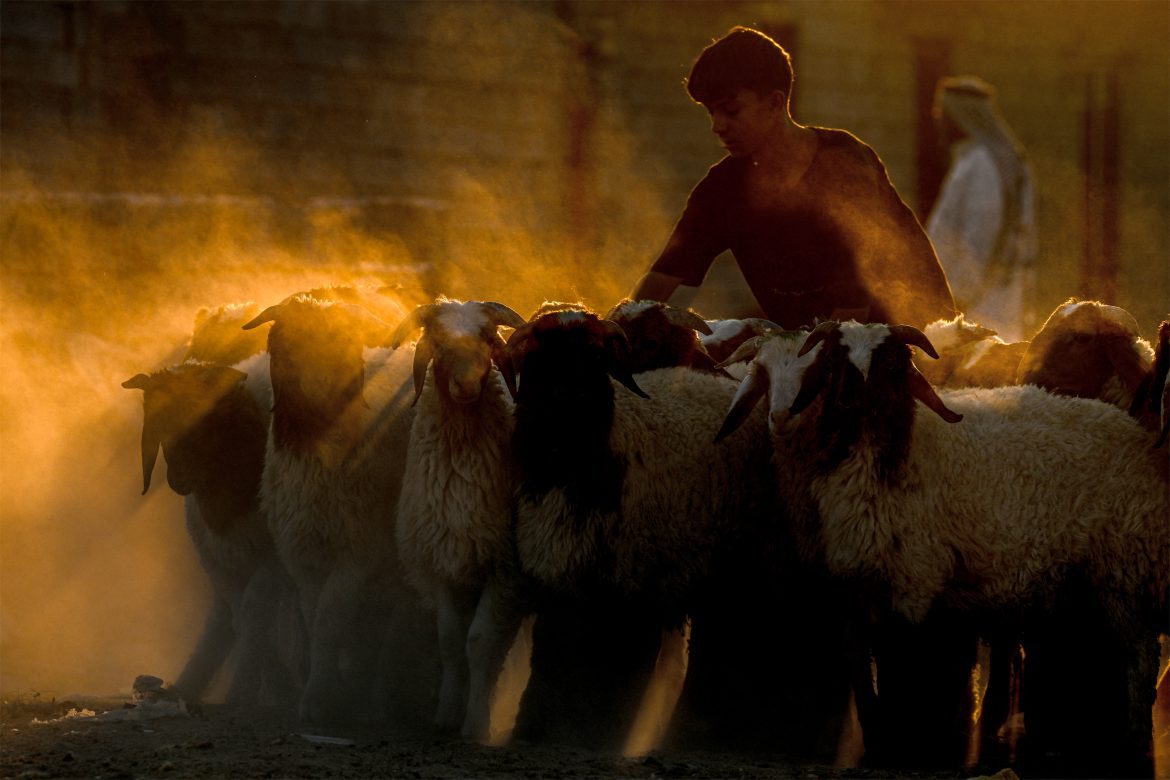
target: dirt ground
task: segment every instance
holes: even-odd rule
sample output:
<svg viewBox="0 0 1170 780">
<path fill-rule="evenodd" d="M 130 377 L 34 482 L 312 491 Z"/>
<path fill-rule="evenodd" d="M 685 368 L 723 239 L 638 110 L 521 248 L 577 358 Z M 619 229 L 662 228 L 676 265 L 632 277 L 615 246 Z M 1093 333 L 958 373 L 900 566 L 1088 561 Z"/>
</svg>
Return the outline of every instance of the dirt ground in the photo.
<svg viewBox="0 0 1170 780">
<path fill-rule="evenodd" d="M 980 770 L 964 772 L 881 772 L 796 763 L 777 754 L 655 753 L 633 759 L 565 747 L 523 745 L 488 747 L 451 739 L 440 739 L 426 733 L 388 732 L 384 729 L 311 729 L 262 711 L 245 714 L 217 706 L 206 707 L 200 713 L 138 720 L 107 721 L 97 717 L 63 717 L 70 708 L 91 710 L 98 715 L 127 707 L 122 701 L 76 699 L 69 702 L 6 702 L 0 712 L 0 778 L 447 778 L 510 777 L 537 778 L 877 778 L 965 778 L 990 774 Z M 1016 780 L 1010 770 L 996 776 L 1000 780 Z"/>
</svg>

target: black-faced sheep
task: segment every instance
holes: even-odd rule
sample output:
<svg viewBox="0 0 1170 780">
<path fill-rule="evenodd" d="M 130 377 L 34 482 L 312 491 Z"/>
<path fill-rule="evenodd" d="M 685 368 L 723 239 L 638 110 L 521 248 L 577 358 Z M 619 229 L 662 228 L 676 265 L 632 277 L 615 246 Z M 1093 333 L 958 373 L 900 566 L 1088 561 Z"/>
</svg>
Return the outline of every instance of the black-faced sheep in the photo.
<svg viewBox="0 0 1170 780">
<path fill-rule="evenodd" d="M 160 448 L 167 463 L 167 483 L 184 498 L 187 529 L 201 563 L 211 580 L 213 599 L 200 640 L 174 686 L 184 699 L 197 702 L 234 647 L 239 658 L 226 700 L 233 705 L 258 705 L 262 688 L 280 704 L 295 698 L 295 673 L 286 665 L 297 661 L 297 648 L 274 645 L 279 609 L 295 598 L 291 582 L 277 559 L 265 517 L 260 511 L 258 493 L 264 458 L 270 400 L 266 355 L 260 354 L 241 363 L 235 368 L 193 361 L 147 375 L 139 374 L 122 384 L 144 392 L 144 420 L 141 441 L 144 494 L 148 489 Z"/>
<path fill-rule="evenodd" d="M 391 327 L 362 306 L 299 294 L 261 312 L 245 328 L 272 322 L 268 340 L 273 392 L 273 407 L 260 495 L 281 560 L 298 586 L 309 639 L 309 675 L 301 702 L 301 717 L 313 722 L 377 718 L 404 704 L 405 690 L 388 682 L 389 674 L 402 674 L 402 683 L 420 682 L 426 675 L 404 663 L 386 667 L 390 644 L 420 629 L 411 621 L 423 619 L 406 587 L 397 557 L 395 521 L 413 412 L 411 377 L 413 353 L 386 347 L 392 335 Z"/>
<path fill-rule="evenodd" d="M 975 613 L 1017 613 L 1027 629 L 1072 582 L 1081 581 L 1093 592 L 1124 655 L 1130 756 L 1140 760 L 1148 746 L 1159 633 L 1166 630 L 1170 552 L 1161 542 L 1170 530 L 1166 454 L 1150 448 L 1149 434 L 1122 411 L 1100 401 L 1056 396 L 1032 386 L 935 392 L 910 361 L 909 343 L 925 348 L 930 343 L 916 330 L 895 326 L 831 323 L 814 333 L 807 345 L 823 342 L 826 370 L 805 372 L 806 384 L 793 410 L 818 394 L 826 394 L 820 427 L 835 443 L 810 486 L 818 505 L 829 569 L 841 574 L 873 578 L 888 585 L 891 607 L 912 622 L 922 620 L 933 607 Z M 916 399 L 934 414 L 916 414 Z"/>
<path fill-rule="evenodd" d="M 518 329 L 508 341 L 519 383 L 516 412 L 515 450 L 520 470 L 517 543 L 522 569 L 548 592 L 573 595 L 593 604 L 619 601 L 642 610 L 641 626 L 679 626 L 686 615 L 693 615 L 697 632 L 706 614 L 728 606 L 718 583 L 782 567 L 766 548 L 775 544 L 775 498 L 771 483 L 770 449 L 762 417 L 757 417 L 726 446 L 715 449 L 711 440 L 737 387 L 727 379 L 677 367 L 631 375 L 626 360 L 627 339 L 619 326 L 585 310 L 543 316 Z M 627 388 L 615 391 L 611 377 Z"/>
<path fill-rule="evenodd" d="M 489 737 L 491 693 L 522 614 L 500 612 L 517 600 L 512 521 L 515 489 L 511 449 L 513 403 L 508 389 L 514 382 L 499 328 L 523 326 L 525 320 L 501 303 L 443 300 L 416 308 L 397 328 L 390 342 L 395 348 L 421 328 L 422 335 L 415 346 L 414 383 L 417 404 L 398 509 L 396 538 L 408 581 L 436 610 L 440 654 L 443 670 L 435 721 L 441 729 L 463 729 L 464 736 L 478 740 Z M 505 372 L 493 371 L 493 363 Z"/>
</svg>

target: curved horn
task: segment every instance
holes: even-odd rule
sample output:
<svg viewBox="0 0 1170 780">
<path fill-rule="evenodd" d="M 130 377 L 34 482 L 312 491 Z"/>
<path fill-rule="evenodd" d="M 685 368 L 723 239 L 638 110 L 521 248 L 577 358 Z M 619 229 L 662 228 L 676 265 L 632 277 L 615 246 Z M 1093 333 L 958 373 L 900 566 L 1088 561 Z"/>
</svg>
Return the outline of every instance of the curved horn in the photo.
<svg viewBox="0 0 1170 780">
<path fill-rule="evenodd" d="M 822 342 L 833 332 L 840 327 L 836 321 L 829 320 L 818 324 L 806 339 L 804 343 L 798 352 L 798 357 L 803 356 L 817 344 Z"/>
<path fill-rule="evenodd" d="M 915 327 L 907 325 L 888 325 L 891 334 L 902 344 L 918 347 L 933 359 L 938 359 L 939 355 L 928 338 L 922 331 Z"/>
<path fill-rule="evenodd" d="M 487 301 L 480 304 L 490 310 L 493 320 L 497 327 L 501 326 L 508 327 L 515 329 L 525 325 L 525 320 L 519 314 L 510 308 L 498 302 Z"/>
<path fill-rule="evenodd" d="M 629 368 L 629 343 L 624 331 L 619 324 L 610 320 L 598 319 L 597 323 L 603 330 L 605 342 L 605 346 L 610 358 L 609 374 L 629 390 L 642 398 L 651 398 L 636 383 Z"/>
<path fill-rule="evenodd" d="M 433 341 L 424 334 L 416 344 L 413 366 L 413 379 L 415 391 L 415 396 L 411 405 L 416 405 L 424 388 L 427 370 L 434 354 Z"/>
<path fill-rule="evenodd" d="M 515 401 L 517 396 L 516 375 L 506 342 L 497 334 L 494 341 L 491 345 L 491 351 L 492 359 L 503 378 L 512 400 Z"/>
<path fill-rule="evenodd" d="M 955 423 L 963 420 L 963 415 L 947 408 L 931 384 L 912 363 L 908 364 L 909 386 L 912 396 L 921 402 L 945 421 L 949 423 Z"/>
<path fill-rule="evenodd" d="M 515 329 L 506 342 L 508 361 L 511 365 L 514 376 L 522 374 L 525 355 L 531 350 L 535 323 L 529 322 Z"/>
<path fill-rule="evenodd" d="M 764 336 L 754 336 L 745 341 L 727 358 L 717 364 L 715 368 L 722 368 L 737 363 L 752 360 L 756 355 L 764 340 Z"/>
<path fill-rule="evenodd" d="M 735 431 L 745 421 L 761 398 L 765 397 L 767 389 L 766 382 L 760 378 L 760 372 L 753 366 L 749 370 L 746 376 L 739 386 L 723 422 L 714 439 L 714 443 L 718 443 Z"/>
<path fill-rule="evenodd" d="M 272 322 L 276 320 L 283 303 L 279 303 L 271 306 L 265 309 L 254 318 L 242 326 L 242 330 L 250 330 L 268 322 Z"/>
<path fill-rule="evenodd" d="M 713 332 L 709 324 L 695 313 L 689 310 L 681 309 L 667 305 L 663 307 L 663 311 L 666 318 L 670 324 L 686 328 L 697 331 L 705 335 L 711 335 Z"/>
<path fill-rule="evenodd" d="M 388 343 L 390 347 L 396 349 L 416 330 L 427 327 L 431 318 L 438 309 L 438 304 L 424 304 L 417 307 L 400 322 L 394 330 Z"/>
</svg>

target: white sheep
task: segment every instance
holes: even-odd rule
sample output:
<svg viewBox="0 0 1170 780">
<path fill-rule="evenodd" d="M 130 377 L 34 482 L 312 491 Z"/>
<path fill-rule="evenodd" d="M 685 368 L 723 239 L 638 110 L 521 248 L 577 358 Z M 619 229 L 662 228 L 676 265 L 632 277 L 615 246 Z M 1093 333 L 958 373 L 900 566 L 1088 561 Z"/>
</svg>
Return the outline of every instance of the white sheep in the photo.
<svg viewBox="0 0 1170 780">
<path fill-rule="evenodd" d="M 499 612 L 515 601 L 509 594 L 516 578 L 512 529 L 514 484 L 511 448 L 513 403 L 507 387 L 514 384 L 499 327 L 518 328 L 525 320 L 502 303 L 442 300 L 415 309 L 396 329 L 390 343 L 396 348 L 418 329 L 424 331 L 415 346 L 415 412 L 398 511 L 396 531 L 399 552 L 408 581 L 436 611 L 442 676 L 435 722 L 442 729 L 460 729 L 468 739 L 486 739 L 490 732 L 490 695 L 522 614 Z M 493 371 L 493 362 L 506 373 Z"/>
<path fill-rule="evenodd" d="M 282 705 L 295 697 L 296 674 L 287 666 L 297 659 L 296 647 L 278 647 L 274 642 L 279 610 L 295 598 L 289 578 L 280 565 L 258 498 L 271 400 L 266 354 L 257 354 L 232 367 L 191 361 L 147 375 L 139 374 L 123 383 L 124 387 L 144 391 L 144 421 L 141 440 L 144 495 L 149 488 L 159 449 L 166 459 L 168 484 L 184 498 L 187 530 L 200 561 L 212 584 L 212 603 L 199 641 L 174 686 L 187 701 L 198 701 L 234 647 L 239 657 L 226 700 L 232 705 L 254 705 L 260 703 L 262 689 Z"/>
<path fill-rule="evenodd" d="M 918 369 L 936 388 L 993 387 L 1015 384 L 1018 367 L 1029 346 L 1029 342 L 1004 342 L 994 330 L 966 320 L 963 314 L 951 319 L 941 319 L 928 324 L 923 331 L 938 353 L 938 359 L 921 362 Z"/>
<path fill-rule="evenodd" d="M 379 718 L 387 685 L 379 656 L 386 652 L 392 626 L 409 632 L 411 598 L 406 590 L 397 557 L 395 522 L 411 422 L 411 351 L 388 349 L 392 328 L 362 306 L 299 294 L 265 310 L 244 327 L 251 328 L 272 321 L 268 341 L 273 391 L 273 408 L 260 495 L 281 560 L 298 586 L 309 640 L 309 675 L 301 701 L 301 717 L 312 722 L 330 722 L 352 717 Z M 420 676 L 420 670 L 402 670 L 398 672 Z"/>
<path fill-rule="evenodd" d="M 803 392 L 791 412 L 823 393 L 817 436 L 828 444 L 808 489 L 817 502 L 828 568 L 841 575 L 876 578 L 890 586 L 891 607 L 911 621 L 921 621 L 933 607 L 981 611 L 1014 611 L 1022 615 L 1051 602 L 1074 573 L 1085 577 L 1103 607 L 1112 631 L 1126 649 L 1128 728 L 1137 750 L 1143 750 L 1150 733 L 1150 708 L 1158 658 L 1157 632 L 1166 630 L 1170 552 L 1162 542 L 1170 531 L 1166 452 L 1151 449 L 1148 433 L 1123 412 L 1100 401 L 1053 395 L 1033 386 L 936 392 L 911 363 L 908 343 L 932 351 L 922 334 L 909 327 L 830 322 L 814 332 L 806 346 L 824 342 L 818 369 L 805 371 Z M 935 414 L 915 415 L 915 399 Z"/>
</svg>

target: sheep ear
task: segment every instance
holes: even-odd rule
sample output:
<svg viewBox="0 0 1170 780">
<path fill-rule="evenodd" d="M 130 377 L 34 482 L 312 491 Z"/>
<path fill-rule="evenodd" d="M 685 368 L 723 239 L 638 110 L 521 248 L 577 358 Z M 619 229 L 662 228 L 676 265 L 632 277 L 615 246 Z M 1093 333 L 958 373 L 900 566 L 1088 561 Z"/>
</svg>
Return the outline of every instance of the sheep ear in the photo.
<svg viewBox="0 0 1170 780">
<path fill-rule="evenodd" d="M 764 336 L 754 336 L 745 341 L 727 358 L 715 365 L 718 368 L 723 368 L 729 365 L 754 359 L 764 341 Z"/>
<path fill-rule="evenodd" d="M 390 347 L 396 349 L 416 330 L 427 327 L 431 318 L 438 309 L 437 304 L 425 304 L 418 307 L 400 322 L 394 330 L 388 342 Z"/>
<path fill-rule="evenodd" d="M 718 443 L 735 431 L 749 416 L 760 399 L 766 395 L 767 385 L 760 377 L 760 373 L 753 364 L 749 369 L 747 374 L 737 390 L 721 427 L 714 438 L 714 442 Z"/>
<path fill-rule="evenodd" d="M 517 392 L 515 371 L 512 362 L 506 342 L 497 334 L 492 345 L 492 358 L 503 378 L 512 400 L 516 400 Z"/>
<path fill-rule="evenodd" d="M 627 337 L 619 324 L 610 320 L 597 320 L 604 332 L 605 348 L 609 358 L 609 366 L 608 373 L 615 379 L 632 392 L 643 398 L 650 398 L 637 384 L 629 368 L 629 345 Z"/>
<path fill-rule="evenodd" d="M 283 303 L 273 305 L 265 309 L 254 318 L 242 326 L 242 330 L 251 330 L 263 324 L 275 321 L 278 317 L 281 308 Z"/>
<path fill-rule="evenodd" d="M 949 423 L 957 423 L 963 419 L 963 415 L 955 412 L 946 407 L 931 384 L 918 370 L 911 362 L 907 369 L 909 377 L 909 386 L 912 396 L 921 402 L 945 421 Z"/>
<path fill-rule="evenodd" d="M 915 327 L 907 325 L 888 325 L 891 334 L 902 344 L 918 347 L 933 359 L 939 359 L 937 351 L 923 332 Z"/>
<path fill-rule="evenodd" d="M 711 335 L 713 331 L 708 323 L 692 311 L 668 306 L 664 306 L 664 315 L 669 323 L 675 325 L 691 329 L 699 332 L 705 335 Z"/>
<path fill-rule="evenodd" d="M 803 356 L 809 352 L 815 345 L 822 342 L 839 327 L 839 323 L 832 320 L 819 323 L 809 335 L 798 352 L 798 357 Z"/>
<path fill-rule="evenodd" d="M 412 407 L 417 403 L 423 391 L 428 367 L 433 357 L 434 352 L 432 340 L 425 335 L 416 344 L 413 366 L 413 378 L 415 393 Z"/>
<path fill-rule="evenodd" d="M 497 327 L 503 326 L 515 329 L 520 327 L 525 324 L 525 320 L 516 312 L 510 308 L 500 303 L 494 302 L 483 302 L 482 305 L 488 309 L 492 313 L 494 322 Z"/>
<path fill-rule="evenodd" d="M 1109 360 L 1125 388 L 1136 395 L 1136 391 L 1141 385 L 1146 376 L 1150 374 L 1150 369 L 1145 363 L 1137 348 L 1137 344 L 1132 340 L 1124 345 L 1118 344 L 1120 348 L 1107 350 Z"/>
</svg>

